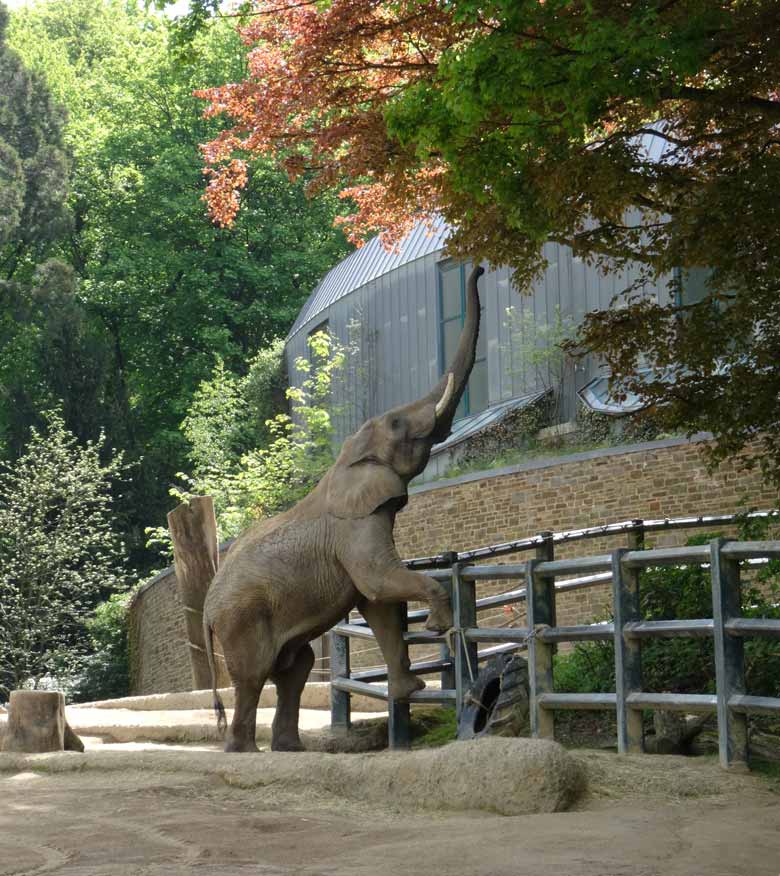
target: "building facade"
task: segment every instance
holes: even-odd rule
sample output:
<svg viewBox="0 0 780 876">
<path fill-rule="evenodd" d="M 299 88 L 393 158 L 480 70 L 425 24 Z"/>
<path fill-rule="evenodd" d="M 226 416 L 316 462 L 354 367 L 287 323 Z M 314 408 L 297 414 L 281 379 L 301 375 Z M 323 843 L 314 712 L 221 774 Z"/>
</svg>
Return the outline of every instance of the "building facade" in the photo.
<svg viewBox="0 0 780 876">
<path fill-rule="evenodd" d="M 296 369 L 297 358 L 308 359 L 308 340 L 314 333 L 325 330 L 346 349 L 346 365 L 331 390 L 337 443 L 358 429 L 366 419 L 426 394 L 440 378 L 457 343 L 465 311 L 465 283 L 470 266 L 448 258 L 445 249 L 448 227 L 441 223 L 430 228 L 420 222 L 394 251 L 387 251 L 376 237 L 333 268 L 314 289 L 287 337 L 285 351 L 290 384 L 299 387 L 306 376 Z M 561 355 L 556 344 L 564 336 L 571 336 L 587 312 L 619 306 L 621 294 L 639 279 L 639 266 L 607 274 L 586 263 L 565 246 L 548 242 L 543 250 L 548 267 L 530 289 L 519 290 L 512 285 L 510 268 L 487 270 L 480 281 L 482 316 L 476 362 L 449 441 L 435 449 L 422 481 L 442 474 L 459 443 L 520 406 L 531 403 L 545 393 L 556 398 L 553 421 L 566 422 L 576 417 L 577 393 L 604 374 L 598 362 L 588 358 L 574 362 Z M 668 283 L 642 286 L 642 292 L 664 304 L 671 293 Z"/>
</svg>

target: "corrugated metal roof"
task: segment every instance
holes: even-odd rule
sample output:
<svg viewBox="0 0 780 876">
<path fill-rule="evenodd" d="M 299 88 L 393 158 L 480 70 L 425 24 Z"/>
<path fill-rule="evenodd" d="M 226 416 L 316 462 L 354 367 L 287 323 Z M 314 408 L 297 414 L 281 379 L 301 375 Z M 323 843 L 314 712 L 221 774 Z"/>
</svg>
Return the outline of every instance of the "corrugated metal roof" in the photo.
<svg viewBox="0 0 780 876">
<path fill-rule="evenodd" d="M 371 281 L 407 263 L 443 248 L 450 229 L 442 220 L 434 220 L 435 224 L 429 229 L 427 223 L 420 221 L 393 251 L 385 250 L 378 235 L 343 260 L 327 273 L 314 290 L 299 314 L 288 335 L 288 339 L 333 303 Z"/>
<path fill-rule="evenodd" d="M 476 414 L 463 418 L 455 423 L 452 433 L 444 442 L 434 446 L 431 452 L 432 456 L 450 449 L 466 440 L 477 433 L 500 422 L 510 412 L 527 406 L 540 399 L 546 394 L 547 390 L 543 390 L 526 396 L 510 399 L 492 406 Z"/>
</svg>

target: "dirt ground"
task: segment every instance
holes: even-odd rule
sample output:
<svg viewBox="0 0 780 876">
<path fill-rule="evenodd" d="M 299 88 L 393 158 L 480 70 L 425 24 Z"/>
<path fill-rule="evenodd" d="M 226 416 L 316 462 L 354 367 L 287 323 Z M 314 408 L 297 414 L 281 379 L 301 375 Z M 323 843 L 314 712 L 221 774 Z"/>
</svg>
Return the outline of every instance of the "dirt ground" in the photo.
<svg viewBox="0 0 780 876">
<path fill-rule="evenodd" d="M 780 869 L 780 787 L 761 776 L 724 774 L 713 760 L 670 757 L 621 757 L 609 752 L 577 752 L 588 772 L 590 792 L 568 813 L 506 817 L 482 814 L 452 815 L 395 811 L 353 800 L 275 786 L 241 788 L 199 768 L 216 756 L 212 745 L 178 747 L 188 753 L 177 770 L 157 769 L 154 759 L 170 758 L 171 747 L 145 743 L 100 746 L 105 751 L 138 752 L 139 769 L 40 772 L 36 763 L 0 773 L 0 875 L 52 873 L 68 876 L 185 876 L 250 876 L 331 876 L 419 874 L 489 874 L 495 876 L 731 876 L 778 876 Z M 297 757 L 264 753 L 245 757 Z"/>
</svg>

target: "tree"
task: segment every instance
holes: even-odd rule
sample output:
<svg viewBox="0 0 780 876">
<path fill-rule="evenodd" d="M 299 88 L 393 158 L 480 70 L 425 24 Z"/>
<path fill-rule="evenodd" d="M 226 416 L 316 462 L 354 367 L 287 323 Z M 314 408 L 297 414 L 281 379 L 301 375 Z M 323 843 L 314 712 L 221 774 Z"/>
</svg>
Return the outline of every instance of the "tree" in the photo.
<svg viewBox="0 0 780 876">
<path fill-rule="evenodd" d="M 333 194 L 307 201 L 302 182 L 294 184 L 269 161 L 256 164 L 248 178 L 244 215 L 230 230 L 215 226 L 206 218 L 199 144 L 215 136 L 223 124 L 202 118 L 201 102 L 192 96 L 193 87 L 244 72 L 238 37 L 228 22 L 195 36 L 185 64 L 171 50 L 171 36 L 166 21 L 121 0 L 55 0 L 15 14 L 12 41 L 29 66 L 47 77 L 49 88 L 70 111 L 63 136 L 72 155 L 73 232 L 61 249 L 76 274 L 78 296 L 86 316 L 83 329 L 99 340 L 103 406 L 85 421 L 79 420 L 67 386 L 60 386 L 68 425 L 82 439 L 95 438 L 103 426 L 110 445 L 124 450 L 136 473 L 121 511 L 136 564 L 143 565 L 149 559 L 143 550 L 143 526 L 162 521 L 169 502 L 168 488 L 176 473 L 186 466 L 187 443 L 178 428 L 200 383 L 208 377 L 217 356 L 236 374 L 245 375 L 252 353 L 286 333 L 317 280 L 348 251 L 343 234 L 332 227 L 337 201 Z M 30 354 L 30 371 L 37 377 L 44 358 L 36 347 Z"/>
<path fill-rule="evenodd" d="M 0 406 L 0 443 L 10 457 L 18 453 L 26 440 L 31 423 L 41 424 L 39 411 L 66 398 L 66 418 L 77 407 L 82 424 L 95 417 L 103 384 L 100 365 L 101 344 L 86 327 L 73 269 L 62 259 L 61 243 L 72 227 L 72 216 L 68 206 L 69 168 L 65 138 L 66 115 L 62 106 L 54 99 L 41 76 L 27 68 L 7 40 L 8 12 L 0 3 L 0 229 L 0 380 L 3 402 Z"/>
<path fill-rule="evenodd" d="M 249 373 L 244 378 L 227 370 L 219 360 L 210 379 L 200 385 L 181 428 L 190 445 L 190 474 L 179 473 L 184 487 L 173 487 L 170 494 L 180 502 L 195 494 L 212 496 L 222 539 L 234 537 L 253 522 L 288 509 L 309 492 L 334 461 L 332 387 L 343 374 L 347 351 L 324 331 L 309 337 L 311 359 L 299 357 L 294 367 L 305 375 L 300 388 L 287 388 L 284 408 L 268 409 L 268 396 L 257 392 L 259 386 L 273 385 L 278 377 L 282 347 L 279 341 L 254 357 Z M 170 534 L 165 527 L 149 527 L 150 543 L 167 556 L 170 552 Z"/>
<path fill-rule="evenodd" d="M 780 7 L 772 0 L 745 3 L 703 0 L 491 0 L 301 2 L 296 0 L 259 1 L 241 31 L 248 48 L 248 75 L 239 81 L 203 91 L 210 115 L 223 114 L 235 122 L 204 150 L 211 174 L 208 192 L 213 216 L 228 226 L 234 220 L 251 157 L 273 153 L 293 174 L 317 169 L 312 189 L 340 185 L 359 207 L 344 220 L 356 240 L 370 230 L 383 229 L 392 242 L 418 217 L 439 214 L 458 229 L 447 244 L 452 253 L 513 266 L 516 284 L 523 289 L 543 266 L 542 244 L 549 239 L 572 247 L 578 255 L 614 271 L 631 259 L 644 265 L 644 273 L 624 294 L 624 309 L 589 316 L 580 339 L 583 348 L 602 355 L 612 370 L 617 388 L 643 391 L 667 427 L 706 428 L 716 433 L 715 461 L 756 440 L 766 473 L 780 483 L 780 433 L 777 413 L 779 328 L 780 160 Z M 682 296 L 666 306 L 645 297 L 644 283 L 665 280 Z M 686 301 L 685 284 L 696 271 L 708 270 L 701 301 Z M 635 377 L 639 363 L 654 367 L 659 377 L 647 384 Z"/>
<path fill-rule="evenodd" d="M 78 672 L 90 650 L 89 620 L 99 599 L 124 587 L 123 546 L 112 525 L 112 484 L 122 470 L 121 456 L 114 456 L 103 463 L 104 442 L 82 445 L 67 430 L 59 413 L 47 413 L 44 431 L 33 429 L 23 455 L 14 463 L 0 466 L 0 692 L 31 685 L 36 688 L 46 676 L 64 680 Z"/>
</svg>

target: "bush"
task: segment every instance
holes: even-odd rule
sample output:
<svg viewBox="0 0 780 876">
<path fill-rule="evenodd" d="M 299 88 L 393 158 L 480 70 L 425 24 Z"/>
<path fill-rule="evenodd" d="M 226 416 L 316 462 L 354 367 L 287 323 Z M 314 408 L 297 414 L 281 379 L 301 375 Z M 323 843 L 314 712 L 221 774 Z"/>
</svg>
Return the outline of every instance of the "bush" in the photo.
<svg viewBox="0 0 780 876">
<path fill-rule="evenodd" d="M 31 436 L 22 456 L 12 464 L 0 466 L 0 690 L 53 684 L 68 685 L 68 680 L 78 676 L 91 650 L 89 623 L 96 605 L 110 593 L 125 588 L 124 547 L 114 528 L 112 516 L 112 482 L 121 475 L 122 463 L 118 455 L 103 463 L 101 456 L 108 456 L 103 439 L 80 446 L 56 412 L 45 413 L 45 431 L 31 430 Z"/>
<path fill-rule="evenodd" d="M 129 669 L 127 612 L 130 593 L 114 594 L 96 607 L 93 617 L 86 624 L 90 641 L 91 653 L 85 661 L 82 674 L 73 687 L 70 698 L 74 702 L 85 702 L 129 696 Z"/>
</svg>

